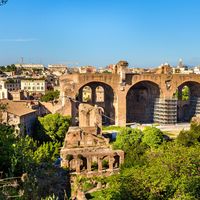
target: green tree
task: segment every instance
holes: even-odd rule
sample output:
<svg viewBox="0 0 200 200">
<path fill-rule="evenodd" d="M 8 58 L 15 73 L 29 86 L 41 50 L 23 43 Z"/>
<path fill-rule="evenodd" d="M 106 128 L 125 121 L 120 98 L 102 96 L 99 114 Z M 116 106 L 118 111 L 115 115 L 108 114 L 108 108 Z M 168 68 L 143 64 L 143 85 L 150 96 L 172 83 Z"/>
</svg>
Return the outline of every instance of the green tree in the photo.
<svg viewBox="0 0 200 200">
<path fill-rule="evenodd" d="M 48 91 L 45 95 L 41 97 L 41 101 L 46 102 L 52 102 L 58 99 L 60 94 L 61 93 L 57 90 L 55 91 Z"/>
<path fill-rule="evenodd" d="M 0 124 L 0 171 L 2 171 L 8 173 L 10 170 L 12 163 L 12 158 L 14 151 L 14 147 L 13 145 L 15 141 L 14 133 L 14 129 L 10 126 L 4 125 L 5 124 Z"/>
<path fill-rule="evenodd" d="M 142 139 L 143 135 L 142 131 L 138 129 L 126 128 L 122 128 L 117 135 L 116 142 L 114 142 L 113 147 L 116 149 L 121 149 L 125 151 L 126 155 L 125 163 L 123 164 L 123 168 L 139 165 L 140 166 L 144 163 L 146 158 L 145 158 L 144 154 L 146 150 L 147 146 L 142 143 Z"/>
<path fill-rule="evenodd" d="M 190 146 L 200 142 L 200 124 L 196 123 L 197 122 L 192 122 L 191 125 L 190 130 L 184 131 L 186 130 L 182 130 L 179 134 L 176 139 L 177 143 L 181 144 L 185 146 Z"/>
<path fill-rule="evenodd" d="M 14 153 L 12 157 L 12 173 L 15 175 L 20 175 L 23 173 L 28 173 L 36 167 L 36 163 L 34 160 L 34 152 L 37 150 L 38 146 L 38 142 L 33 140 L 30 136 L 26 136 L 26 137 L 19 138 L 15 141 L 14 148 Z"/>
<path fill-rule="evenodd" d="M 185 101 L 189 100 L 189 93 L 190 91 L 188 86 L 184 86 L 182 90 L 182 100 L 186 100 Z"/>
<path fill-rule="evenodd" d="M 52 141 L 57 142 L 63 142 L 65 136 L 69 127 L 71 122 L 71 118 L 68 116 L 63 116 L 57 113 L 55 114 L 49 114 L 43 117 L 39 117 L 38 120 L 39 120 L 39 124 L 38 131 L 37 129 L 38 134 L 43 134 L 48 135 L 51 139 Z"/>
<path fill-rule="evenodd" d="M 138 199 L 140 200 L 147 199 L 200 199 L 200 176 L 199 172 L 200 154 L 199 155 L 200 145 L 195 145 L 191 147 L 186 147 L 178 144 L 174 142 L 167 142 L 169 143 L 164 143 L 158 148 L 146 152 L 148 158 L 147 163 L 142 166 L 138 167 L 125 168 L 121 171 L 120 175 L 114 176 L 108 181 L 109 187 L 101 191 L 99 195 L 100 199 L 105 199 L 109 200 L 114 199 L 127 200 Z"/>
<path fill-rule="evenodd" d="M 163 142 L 164 138 L 163 136 L 164 136 L 161 130 L 155 127 L 146 127 L 143 131 L 144 135 L 142 139 L 142 142 L 152 148 L 156 148 Z"/>
<path fill-rule="evenodd" d="M 117 135 L 116 142 L 114 142 L 113 147 L 116 149 L 121 149 L 125 151 L 125 152 L 129 151 L 130 148 L 141 142 L 143 135 L 142 131 L 138 129 L 126 128 L 122 128 L 118 133 Z"/>
<path fill-rule="evenodd" d="M 17 68 L 16 67 L 14 64 L 12 64 L 5 67 L 6 66 L 0 66 L 0 70 L 4 72 L 9 72 L 16 71 Z"/>
<path fill-rule="evenodd" d="M 38 164 L 46 162 L 46 163 L 53 162 L 59 157 L 59 151 L 60 145 L 59 143 L 47 142 L 45 143 L 44 143 L 38 147 L 36 151 L 35 150 L 34 155 L 33 157 L 34 161 Z"/>
</svg>

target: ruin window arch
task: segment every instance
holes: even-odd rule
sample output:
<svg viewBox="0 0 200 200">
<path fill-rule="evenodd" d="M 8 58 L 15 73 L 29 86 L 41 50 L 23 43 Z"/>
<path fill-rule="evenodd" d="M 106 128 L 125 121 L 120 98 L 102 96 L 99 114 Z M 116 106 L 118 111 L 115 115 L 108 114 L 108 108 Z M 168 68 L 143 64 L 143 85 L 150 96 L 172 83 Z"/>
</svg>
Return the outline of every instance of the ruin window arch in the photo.
<svg viewBox="0 0 200 200">
<path fill-rule="evenodd" d="M 82 91 L 82 101 L 85 102 L 90 102 L 92 99 L 92 90 L 90 86 L 85 86 Z"/>
<path fill-rule="evenodd" d="M 186 101 L 190 99 L 190 89 L 186 84 L 182 89 L 181 93 L 182 91 L 182 100 Z"/>
<path fill-rule="evenodd" d="M 95 94 L 96 92 L 96 102 L 104 102 L 104 88 L 101 86 L 97 86 L 96 89 Z"/>
</svg>

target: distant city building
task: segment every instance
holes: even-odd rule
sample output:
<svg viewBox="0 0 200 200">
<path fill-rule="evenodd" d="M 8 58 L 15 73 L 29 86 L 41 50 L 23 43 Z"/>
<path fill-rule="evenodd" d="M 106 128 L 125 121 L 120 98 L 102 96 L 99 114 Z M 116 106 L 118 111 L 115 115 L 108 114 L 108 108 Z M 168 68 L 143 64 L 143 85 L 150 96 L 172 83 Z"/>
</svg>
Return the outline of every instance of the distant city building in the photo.
<svg viewBox="0 0 200 200">
<path fill-rule="evenodd" d="M 27 91 L 31 94 L 39 94 L 37 93 L 45 94 L 46 88 L 46 84 L 45 79 L 36 79 L 29 78 L 21 80 L 21 90 Z"/>
<path fill-rule="evenodd" d="M 21 102 L 6 100 L 1 100 L 0 103 L 7 105 L 5 111 L 2 111 L 2 123 L 4 123 L 14 126 L 16 134 L 18 135 L 20 134 L 24 135 L 25 134 L 32 134 L 32 132 L 35 120 L 36 120 L 36 110 L 34 110 L 28 106 L 29 105 L 25 102 Z"/>
<path fill-rule="evenodd" d="M 48 69 L 53 71 L 56 70 L 57 71 L 58 70 L 65 71 L 67 69 L 67 65 L 63 64 L 49 64 L 48 67 Z"/>
<path fill-rule="evenodd" d="M 21 90 L 16 90 L 18 91 L 12 91 L 8 92 L 8 99 L 11 100 L 16 101 L 25 100 L 29 99 L 29 93 L 25 91 Z"/>
<path fill-rule="evenodd" d="M 200 74 L 200 66 L 195 66 L 197 67 L 193 67 L 195 68 L 193 70 L 195 74 Z"/>
<path fill-rule="evenodd" d="M 53 75 L 60 76 L 63 74 L 67 73 L 67 69 L 68 69 L 66 65 L 62 64 L 49 64 L 48 67 L 48 69 Z"/>
<path fill-rule="evenodd" d="M 16 64 L 14 65 L 18 68 L 31 69 L 39 69 L 44 70 L 44 68 L 45 68 L 43 64 Z"/>
<path fill-rule="evenodd" d="M 21 88 L 20 79 L 12 78 L 0 78 L 0 99 L 6 99 L 10 96 L 8 94 L 10 93 L 8 92 L 20 90 Z"/>
<path fill-rule="evenodd" d="M 4 74 L 9 77 L 11 77 L 15 75 L 15 71 L 6 72 L 5 70 Z"/>
<path fill-rule="evenodd" d="M 173 68 L 167 63 L 163 64 L 161 64 L 155 71 L 156 74 L 172 74 L 173 72 Z"/>
<path fill-rule="evenodd" d="M 22 89 L 21 88 L 21 80 L 18 78 L 7 78 L 5 82 L 6 86 L 6 87 L 8 90 L 9 91 L 14 91 Z"/>
<path fill-rule="evenodd" d="M 79 67 L 79 73 L 95 73 L 97 71 L 95 67 L 91 66 L 81 66 L 83 67 Z"/>
<path fill-rule="evenodd" d="M 8 97 L 8 88 L 7 90 L 5 80 L 0 80 L 0 99 L 7 99 Z"/>
<path fill-rule="evenodd" d="M 79 68 L 77 67 L 69 67 L 68 70 L 68 74 L 79 73 Z"/>
<path fill-rule="evenodd" d="M 178 73 L 183 74 L 189 74 L 194 73 L 194 70 L 193 69 L 189 69 L 188 66 L 184 65 L 183 61 L 184 60 L 180 59 L 179 60 L 177 67 L 173 68 L 173 73 L 176 74 Z"/>
</svg>

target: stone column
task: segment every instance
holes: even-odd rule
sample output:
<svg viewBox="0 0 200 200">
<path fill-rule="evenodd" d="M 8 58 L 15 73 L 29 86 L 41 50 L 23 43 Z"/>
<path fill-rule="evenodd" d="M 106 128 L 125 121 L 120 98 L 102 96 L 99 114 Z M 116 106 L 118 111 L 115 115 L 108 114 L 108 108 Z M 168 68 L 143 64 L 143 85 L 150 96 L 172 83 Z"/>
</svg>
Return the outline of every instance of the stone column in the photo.
<svg viewBox="0 0 200 200">
<path fill-rule="evenodd" d="M 98 159 L 98 172 L 102 172 L 102 160 L 100 156 Z"/>
<path fill-rule="evenodd" d="M 96 100 L 96 87 L 92 86 L 91 87 L 92 93 L 91 97 L 92 95 L 92 101 L 91 101 L 93 105 L 95 104 Z"/>
<path fill-rule="evenodd" d="M 120 165 L 124 163 L 124 152 L 123 152 L 121 153 L 120 154 L 120 158 L 119 163 Z"/>
<path fill-rule="evenodd" d="M 115 110 L 116 108 L 115 124 L 119 126 L 126 126 L 126 105 L 127 107 L 126 102 L 126 92 L 123 88 L 123 86 L 121 86 L 120 91 L 118 91 L 116 99 Z"/>
<path fill-rule="evenodd" d="M 91 172 L 91 157 L 87 157 L 87 172 Z"/>
<path fill-rule="evenodd" d="M 80 159 L 77 158 L 76 161 L 76 173 L 80 173 Z"/>
<path fill-rule="evenodd" d="M 110 156 L 109 159 L 109 171 L 113 171 L 113 168 L 114 160 L 113 156 Z"/>
<path fill-rule="evenodd" d="M 178 100 L 182 100 L 182 91 L 183 87 L 179 87 L 181 88 L 178 88 Z"/>
</svg>

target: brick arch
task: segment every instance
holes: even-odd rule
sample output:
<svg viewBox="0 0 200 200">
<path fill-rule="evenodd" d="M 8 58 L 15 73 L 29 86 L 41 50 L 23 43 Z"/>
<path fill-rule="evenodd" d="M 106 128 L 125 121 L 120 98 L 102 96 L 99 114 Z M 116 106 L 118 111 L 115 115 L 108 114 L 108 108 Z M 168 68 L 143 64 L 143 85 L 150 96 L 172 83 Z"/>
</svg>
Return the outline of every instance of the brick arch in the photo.
<svg viewBox="0 0 200 200">
<path fill-rule="evenodd" d="M 82 102 L 82 91 L 85 86 L 89 86 L 92 90 L 92 98 L 90 102 L 86 102 L 92 105 L 96 105 L 95 104 L 104 109 L 104 113 L 103 122 L 105 124 L 113 124 L 115 123 L 116 111 L 115 104 L 116 98 L 116 94 L 115 90 L 111 86 L 106 83 L 98 81 L 93 81 L 89 82 L 80 84 L 77 90 L 78 91 L 77 100 L 80 102 Z M 96 94 L 96 89 L 99 85 L 100 86 L 104 89 L 104 101 L 97 101 Z M 106 115 L 107 117 L 107 118 L 105 117 Z"/>
<path fill-rule="evenodd" d="M 170 92 L 170 93 L 171 98 L 176 91 L 179 86 L 187 82 L 195 82 L 200 84 L 200 76 L 196 74 L 174 74 L 172 79 L 171 82 L 171 88 L 169 92 Z"/>
<path fill-rule="evenodd" d="M 116 89 L 120 80 L 120 76 L 117 74 L 79 74 L 77 82 L 78 86 L 77 90 L 78 89 L 79 90 L 82 86 L 87 84 L 91 82 L 97 82 L 108 85 L 114 90 Z"/>
<path fill-rule="evenodd" d="M 153 122 L 153 110 L 156 99 L 160 97 L 160 89 L 159 85 L 154 82 L 150 81 L 142 80 L 144 81 L 139 81 L 135 83 L 129 89 L 126 94 L 126 119 L 127 123 L 139 122 L 140 123 L 149 123 Z"/>
<path fill-rule="evenodd" d="M 176 85 L 174 86 L 172 92 L 171 90 L 172 95 L 176 93 L 177 89 L 181 87 L 182 86 L 187 86 L 191 89 L 190 90 L 193 88 L 194 89 L 193 94 L 195 94 L 195 92 L 197 96 L 200 96 L 200 80 L 186 80 L 184 81 L 176 82 Z"/>
<path fill-rule="evenodd" d="M 112 85 L 105 82 L 99 81 L 91 81 L 93 80 L 79 84 L 78 85 L 76 89 L 77 92 L 82 88 L 91 84 L 94 83 L 98 84 L 98 83 L 100 84 L 95 87 L 104 85 L 108 86 L 112 89 L 115 94 L 116 92 L 116 88 Z"/>
<path fill-rule="evenodd" d="M 162 88 L 160 86 L 160 82 L 158 81 L 154 81 L 151 79 L 139 79 L 141 80 L 134 81 L 132 85 L 130 85 L 126 86 L 126 91 L 125 95 L 126 97 L 131 88 L 135 86 L 135 85 L 143 82 L 147 82 L 151 83 L 159 88 L 160 94 L 164 93 L 162 92 Z"/>
</svg>

